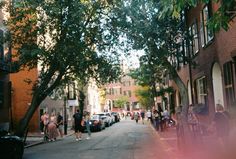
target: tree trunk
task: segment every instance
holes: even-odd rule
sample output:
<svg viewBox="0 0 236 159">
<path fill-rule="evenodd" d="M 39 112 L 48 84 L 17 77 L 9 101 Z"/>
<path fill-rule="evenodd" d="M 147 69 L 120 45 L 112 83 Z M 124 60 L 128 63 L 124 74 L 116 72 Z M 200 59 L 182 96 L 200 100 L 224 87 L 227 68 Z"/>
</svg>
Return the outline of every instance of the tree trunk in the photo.
<svg viewBox="0 0 236 159">
<path fill-rule="evenodd" d="M 175 113 L 180 116 L 176 119 L 178 119 L 178 125 L 179 129 L 177 133 L 177 136 L 180 143 L 182 149 L 187 150 L 193 146 L 192 138 L 191 137 L 191 133 L 188 124 L 187 120 L 188 114 L 188 109 L 189 107 L 188 102 L 188 98 L 187 89 L 182 81 L 179 77 L 175 77 L 174 80 L 178 87 L 180 92 L 181 100 L 181 106 L 180 110 Z"/>
<path fill-rule="evenodd" d="M 36 94 L 34 94 L 32 99 L 31 104 L 28 109 L 23 118 L 22 118 L 17 126 L 15 134 L 20 137 L 24 137 L 25 134 L 29 123 L 33 115 L 39 106 L 39 105 L 42 101 L 43 100 L 39 100 L 39 96 L 36 92 Z"/>
<path fill-rule="evenodd" d="M 82 117 L 83 115 L 84 103 L 85 97 L 84 93 L 81 91 L 79 91 L 79 107 L 81 114 Z"/>
<path fill-rule="evenodd" d="M 179 142 L 181 146 L 180 148 L 185 151 L 187 152 L 191 151 L 191 147 L 195 145 L 193 145 L 193 140 L 191 136 L 191 132 L 187 121 L 188 115 L 189 104 L 188 97 L 187 88 L 180 77 L 179 76 L 175 68 L 166 60 L 165 63 L 168 67 L 172 76 L 174 81 L 178 87 L 180 93 L 181 99 L 181 108 L 176 113 L 178 117 L 177 118 L 178 122 L 177 127 L 177 137 Z"/>
<path fill-rule="evenodd" d="M 46 78 L 45 79 L 41 84 L 41 85 L 34 90 L 33 95 L 31 102 L 31 104 L 28 109 L 27 111 L 17 126 L 15 134 L 20 137 L 24 137 L 25 134 L 29 123 L 36 110 L 37 110 L 40 104 L 60 83 L 63 75 L 63 70 L 62 70 L 53 83 L 48 87 L 47 87 L 50 82 L 51 79 L 55 72 L 55 68 L 54 67 L 50 67 L 49 72 L 51 73 L 48 73 Z"/>
</svg>

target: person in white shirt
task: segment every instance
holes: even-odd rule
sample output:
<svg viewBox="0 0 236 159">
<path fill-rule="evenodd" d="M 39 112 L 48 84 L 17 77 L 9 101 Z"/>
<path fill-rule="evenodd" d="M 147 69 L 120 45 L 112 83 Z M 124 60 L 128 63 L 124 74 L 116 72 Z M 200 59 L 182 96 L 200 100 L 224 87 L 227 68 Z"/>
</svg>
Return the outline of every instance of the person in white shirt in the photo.
<svg viewBox="0 0 236 159">
<path fill-rule="evenodd" d="M 151 122 L 152 118 L 152 114 L 150 110 L 148 110 L 146 114 L 147 116 L 148 121 Z"/>
</svg>

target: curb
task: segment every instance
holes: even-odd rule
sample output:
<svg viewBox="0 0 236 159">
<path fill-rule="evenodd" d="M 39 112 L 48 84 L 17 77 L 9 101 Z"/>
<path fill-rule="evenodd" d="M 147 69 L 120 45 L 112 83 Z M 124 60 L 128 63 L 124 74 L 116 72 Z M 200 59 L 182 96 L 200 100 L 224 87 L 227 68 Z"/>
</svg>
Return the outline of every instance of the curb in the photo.
<svg viewBox="0 0 236 159">
<path fill-rule="evenodd" d="M 24 146 L 24 148 L 28 148 L 42 144 L 51 143 L 47 141 L 43 141 L 43 139 L 40 141 L 38 141 Z M 70 133 L 64 136 L 64 138 L 71 136 L 75 133 L 73 132 Z M 56 140 L 56 142 L 58 141 L 62 141 L 60 140 Z M 55 141 L 54 140 L 54 142 L 55 142 Z"/>
<path fill-rule="evenodd" d="M 47 142 L 42 141 L 38 141 L 40 142 L 37 142 L 30 144 L 24 146 L 24 148 L 27 148 L 38 145 L 45 143 Z"/>
</svg>

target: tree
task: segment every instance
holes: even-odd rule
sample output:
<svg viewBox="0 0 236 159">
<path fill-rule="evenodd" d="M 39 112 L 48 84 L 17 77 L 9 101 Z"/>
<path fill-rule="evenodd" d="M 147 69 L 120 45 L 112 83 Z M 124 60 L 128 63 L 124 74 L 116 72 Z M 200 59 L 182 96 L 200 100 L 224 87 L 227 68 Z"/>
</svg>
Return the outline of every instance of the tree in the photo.
<svg viewBox="0 0 236 159">
<path fill-rule="evenodd" d="M 182 27 L 179 20 L 168 16 L 159 20 L 158 16 L 160 12 L 158 4 L 152 1 L 143 0 L 135 1 L 131 1 L 120 4 L 121 6 L 117 7 L 115 11 L 117 17 L 118 25 L 120 31 L 126 34 L 127 40 L 132 46 L 133 49 L 142 49 L 145 51 L 146 55 L 142 57 L 141 61 L 141 65 L 148 75 L 149 80 L 153 78 L 150 77 L 155 73 L 160 72 L 155 78 L 162 78 L 161 73 L 165 72 L 171 74 L 172 78 L 179 87 L 183 105 L 188 105 L 187 93 L 187 89 L 177 72 L 177 66 L 175 61 L 182 58 L 182 52 L 179 51 L 180 43 L 179 45 L 178 39 L 181 39 L 184 35 Z M 150 68 L 154 69 L 148 73 L 148 72 Z M 142 66 L 142 60 L 145 65 Z M 155 81 L 150 81 L 148 82 L 152 83 Z"/>
<path fill-rule="evenodd" d="M 182 80 L 178 74 L 177 70 L 178 66 L 176 61 L 183 59 L 183 54 L 180 50 L 181 43 L 179 41 L 185 37 L 185 30 L 182 26 L 180 20 L 170 16 L 159 18 L 160 11 L 160 5 L 154 1 L 140 0 L 130 0 L 125 2 L 118 7 L 114 11 L 117 17 L 117 21 L 119 29 L 119 31 L 125 33 L 128 40 L 126 41 L 131 44 L 133 49 L 139 49 L 145 51 L 146 55 L 141 61 L 145 61 L 147 65 L 145 72 L 147 73 L 149 69 L 153 69 L 148 77 L 151 79 L 154 72 L 165 70 L 166 73 L 171 75 L 173 81 L 175 82 L 179 89 L 181 98 L 181 104 L 183 107 L 182 115 L 182 119 L 180 123 L 182 123 L 186 129 L 186 141 L 190 141 L 190 136 L 187 124 L 188 100 L 187 88 Z M 150 81 L 151 84 L 155 81 Z"/>
<path fill-rule="evenodd" d="M 153 105 L 153 98 L 151 93 L 150 92 L 150 88 L 147 86 L 143 86 L 145 87 L 140 87 L 135 91 L 135 95 L 137 98 L 142 107 L 146 109 L 151 109 L 151 108 Z"/>
<path fill-rule="evenodd" d="M 10 16 L 6 24 L 9 30 L 11 46 L 15 53 L 14 64 L 15 72 L 19 71 L 24 68 L 35 69 L 40 62 L 41 67 L 39 76 L 37 81 L 30 81 L 34 83 L 31 104 L 29 108 L 19 124 L 15 133 L 22 137 L 32 116 L 42 101 L 57 87 L 75 79 L 84 84 L 91 78 L 95 79 L 99 83 L 103 83 L 111 81 L 117 78 L 120 74 L 119 61 L 114 51 L 111 53 L 110 46 L 118 42 L 116 34 L 110 34 L 113 30 L 110 23 L 109 11 L 112 5 L 105 0 L 101 1 L 79 0 L 60 0 L 56 1 L 52 0 L 29 0 L 25 1 L 18 1 L 9 6 Z M 83 93 L 79 96 L 83 97 Z M 83 104 L 84 101 L 79 102 Z"/>
<path fill-rule="evenodd" d="M 219 31 L 222 27 L 224 30 L 228 30 L 229 28 L 230 23 L 232 20 L 232 16 L 235 15 L 236 11 L 236 1 L 234 0 L 223 0 L 221 1 L 217 0 L 213 0 L 213 2 L 221 4 L 219 8 L 217 10 L 213 15 L 213 16 L 208 24 L 212 30 Z M 182 11 L 189 7 L 194 7 L 199 3 L 211 3 L 211 0 L 202 0 L 198 1 L 194 0 L 183 0 L 185 1 L 177 0 L 160 0 L 159 3 L 161 7 L 161 10 L 160 17 L 164 16 L 171 15 L 176 18 L 179 18 L 181 14 Z"/>
<path fill-rule="evenodd" d="M 121 96 L 116 100 L 115 101 L 115 107 L 122 108 L 124 108 L 125 104 L 127 104 L 128 100 L 128 97 L 126 96 Z"/>
<path fill-rule="evenodd" d="M 143 86 L 146 88 L 148 88 L 148 90 L 151 96 L 150 101 L 151 103 L 149 104 L 154 105 L 155 105 L 155 103 L 154 99 L 157 95 L 157 84 L 162 83 L 162 79 L 164 71 L 163 67 L 162 66 L 155 63 L 155 57 L 148 55 L 144 55 L 140 57 L 140 67 L 136 69 L 132 70 L 131 69 L 130 76 L 133 78 L 137 81 L 139 85 Z"/>
<path fill-rule="evenodd" d="M 191 145 L 190 135 L 187 124 L 188 103 L 188 98 L 187 89 L 181 78 L 179 76 L 177 71 L 178 67 L 178 62 L 187 62 L 190 66 L 193 64 L 190 56 L 184 57 L 184 53 L 180 48 L 184 39 L 187 41 L 191 38 L 188 34 L 187 28 L 182 24 L 181 18 L 175 18 L 180 17 L 182 10 L 195 5 L 200 1 L 186 0 L 188 1 L 174 0 L 157 0 L 153 1 L 141 0 L 128 0 L 116 8 L 115 12 L 117 16 L 118 25 L 121 32 L 125 33 L 128 39 L 127 41 L 131 44 L 133 49 L 141 49 L 145 50 L 146 56 L 152 58 L 147 58 L 149 63 L 153 63 L 158 66 L 159 65 L 163 67 L 171 77 L 178 87 L 180 92 L 182 109 L 181 117 L 179 123 L 183 125 L 186 139 L 185 141 L 188 142 L 187 146 Z M 214 30 L 218 30 L 222 27 L 227 30 L 233 11 L 235 14 L 235 0 L 230 0 L 228 1 L 223 1 L 217 12 L 214 13 L 213 17 L 208 25 Z M 211 2 L 208 0 L 204 0 L 201 2 Z"/>
</svg>

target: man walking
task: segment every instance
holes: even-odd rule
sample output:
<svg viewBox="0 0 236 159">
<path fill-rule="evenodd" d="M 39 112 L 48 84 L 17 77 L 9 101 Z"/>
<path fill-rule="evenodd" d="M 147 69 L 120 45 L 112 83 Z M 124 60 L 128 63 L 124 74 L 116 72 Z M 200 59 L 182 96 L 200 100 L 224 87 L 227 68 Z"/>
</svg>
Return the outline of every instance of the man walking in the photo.
<svg viewBox="0 0 236 159">
<path fill-rule="evenodd" d="M 142 124 L 144 124 L 145 114 L 144 110 L 141 110 L 141 112 Z"/>
<path fill-rule="evenodd" d="M 75 133 L 76 141 L 82 140 L 82 137 L 81 139 L 82 135 L 82 127 L 81 123 L 82 119 L 82 114 L 81 116 L 80 112 L 78 108 L 77 111 L 73 116 L 74 120 L 74 127 Z"/>
<path fill-rule="evenodd" d="M 150 110 L 148 110 L 146 114 L 148 119 L 149 123 L 152 123 L 152 114 Z"/>
</svg>

